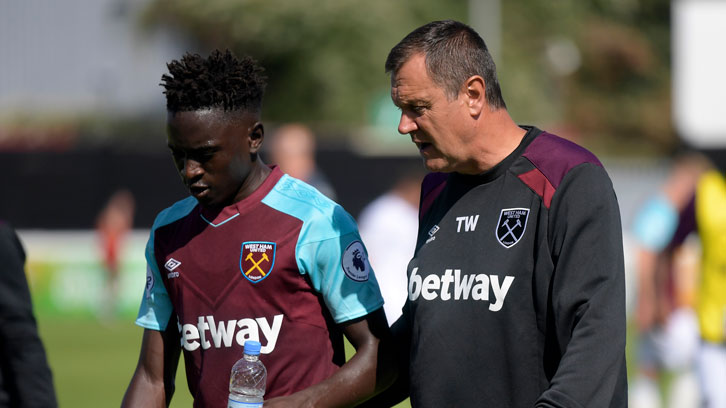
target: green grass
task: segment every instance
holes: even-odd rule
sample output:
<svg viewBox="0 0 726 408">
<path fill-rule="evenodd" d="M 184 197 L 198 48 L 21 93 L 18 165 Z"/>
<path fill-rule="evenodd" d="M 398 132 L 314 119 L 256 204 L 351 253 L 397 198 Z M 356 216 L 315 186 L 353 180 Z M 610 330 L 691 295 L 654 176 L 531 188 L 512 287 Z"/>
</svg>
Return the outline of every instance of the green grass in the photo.
<svg viewBox="0 0 726 408">
<path fill-rule="evenodd" d="M 93 319 L 74 319 L 38 316 L 38 323 L 40 334 L 45 346 L 52 372 L 60 408 L 90 408 L 119 406 L 137 363 L 143 329 L 133 324 L 132 319 L 123 318 L 109 324 L 101 324 Z M 182 360 L 177 371 L 177 387 L 171 406 L 175 408 L 192 407 L 192 399 L 187 387 Z M 633 366 L 634 357 L 632 347 L 627 349 L 629 368 Z M 407 399 L 395 408 L 409 408 L 411 403 Z M 346 354 L 350 357 L 353 351 L 352 347 L 346 341 Z M 635 330 L 629 330 L 629 346 L 635 343 L 632 334 Z"/>
<path fill-rule="evenodd" d="M 94 320 L 60 319 L 39 318 L 38 323 L 41 337 L 44 343 L 53 375 L 58 401 L 60 407 L 88 408 L 102 406 L 119 406 L 137 363 L 143 329 L 134 325 L 132 321 L 120 321 L 103 325 Z M 192 399 L 187 388 L 182 363 L 177 373 L 177 389 L 171 407 L 191 407 Z"/>
<path fill-rule="evenodd" d="M 137 363 L 143 329 L 134 325 L 132 320 L 120 320 L 106 325 L 92 319 L 75 319 L 43 317 L 39 315 L 38 320 L 40 335 L 44 343 L 53 375 L 58 400 L 60 408 L 90 408 L 119 406 Z M 171 404 L 173 408 L 192 407 L 192 399 L 186 385 L 183 363 L 181 360 L 177 374 L 177 388 Z M 396 406 L 401 408 L 410 407 L 410 403 L 406 401 Z M 350 356 L 353 348 L 347 345 L 346 353 Z"/>
</svg>

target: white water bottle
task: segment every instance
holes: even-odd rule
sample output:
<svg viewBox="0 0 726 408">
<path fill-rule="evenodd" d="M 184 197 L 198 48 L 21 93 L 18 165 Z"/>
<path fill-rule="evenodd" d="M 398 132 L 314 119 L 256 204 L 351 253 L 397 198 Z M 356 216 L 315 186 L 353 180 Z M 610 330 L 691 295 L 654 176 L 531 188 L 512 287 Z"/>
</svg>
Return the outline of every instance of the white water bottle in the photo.
<svg viewBox="0 0 726 408">
<path fill-rule="evenodd" d="M 261 346 L 260 342 L 252 340 L 247 340 L 244 344 L 244 354 L 242 358 L 236 362 L 232 368 L 231 373 L 229 390 L 230 391 L 227 408 L 261 408 L 263 405 L 263 398 L 265 391 L 267 370 L 259 358 Z"/>
</svg>

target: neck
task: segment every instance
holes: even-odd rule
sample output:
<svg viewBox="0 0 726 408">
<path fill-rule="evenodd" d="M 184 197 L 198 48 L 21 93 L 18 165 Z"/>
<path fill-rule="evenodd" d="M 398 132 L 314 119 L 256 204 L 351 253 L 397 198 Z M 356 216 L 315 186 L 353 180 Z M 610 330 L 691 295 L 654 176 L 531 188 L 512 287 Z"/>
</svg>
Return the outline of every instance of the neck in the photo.
<svg viewBox="0 0 726 408">
<path fill-rule="evenodd" d="M 256 190 L 257 190 L 271 172 L 270 168 L 262 162 L 261 158 L 258 156 L 256 160 L 254 161 L 249 174 L 241 186 L 234 198 L 234 202 L 238 202 L 248 197 Z"/>
<path fill-rule="evenodd" d="M 498 164 L 514 151 L 518 147 L 527 131 L 517 125 L 510 117 L 506 109 L 500 109 L 481 116 L 477 120 L 475 144 L 473 148 L 477 153 L 473 161 L 472 171 L 467 174 L 479 174 L 489 170 Z"/>
</svg>

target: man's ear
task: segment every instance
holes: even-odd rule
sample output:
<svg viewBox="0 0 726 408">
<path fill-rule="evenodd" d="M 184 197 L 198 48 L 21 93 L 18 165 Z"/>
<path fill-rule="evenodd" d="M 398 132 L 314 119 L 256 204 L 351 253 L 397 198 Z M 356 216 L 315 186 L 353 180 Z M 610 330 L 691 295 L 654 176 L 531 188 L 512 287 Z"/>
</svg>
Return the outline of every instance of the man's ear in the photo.
<svg viewBox="0 0 726 408">
<path fill-rule="evenodd" d="M 474 75 L 466 80 L 463 86 L 462 92 L 466 103 L 469 110 L 469 114 L 474 117 L 479 116 L 483 110 L 488 106 L 486 98 L 484 79 L 478 75 Z"/>
<path fill-rule="evenodd" d="M 254 154 L 258 153 L 262 145 L 264 138 L 264 125 L 260 122 L 255 122 L 249 129 L 248 137 L 249 149 L 250 153 Z"/>
</svg>

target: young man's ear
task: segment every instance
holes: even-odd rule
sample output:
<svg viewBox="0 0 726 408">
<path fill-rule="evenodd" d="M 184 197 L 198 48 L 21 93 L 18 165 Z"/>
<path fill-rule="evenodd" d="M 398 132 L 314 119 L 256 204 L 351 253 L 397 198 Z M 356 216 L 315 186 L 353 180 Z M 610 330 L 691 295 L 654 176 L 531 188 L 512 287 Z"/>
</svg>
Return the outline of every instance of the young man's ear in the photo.
<svg viewBox="0 0 726 408">
<path fill-rule="evenodd" d="M 264 137 L 264 125 L 260 122 L 256 122 L 250 127 L 248 135 L 249 150 L 252 155 L 258 153 L 262 145 Z"/>
</svg>

